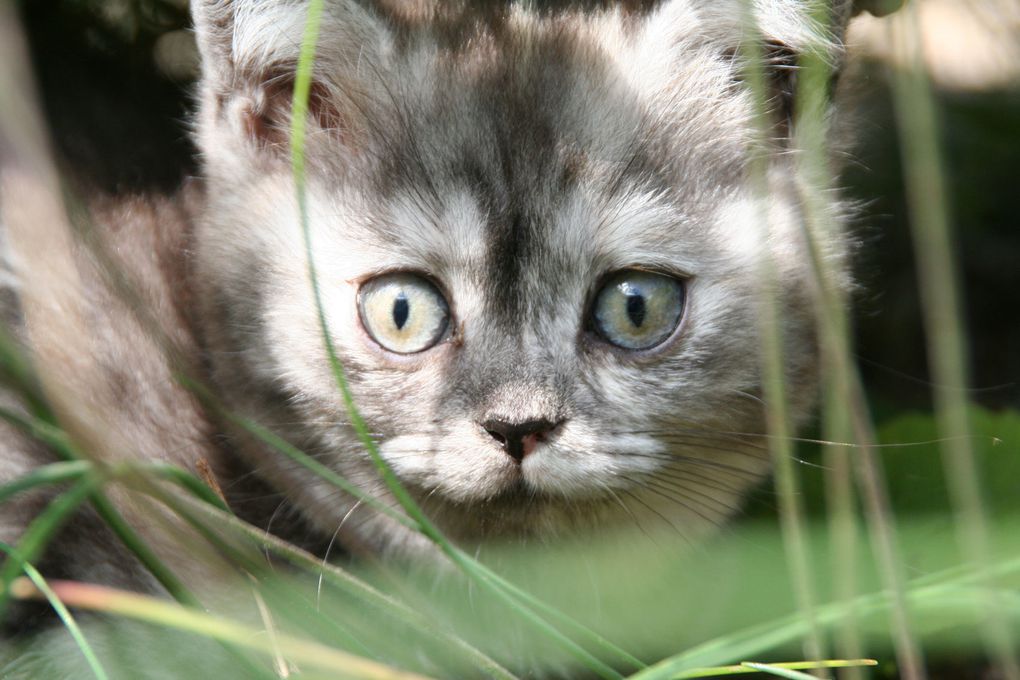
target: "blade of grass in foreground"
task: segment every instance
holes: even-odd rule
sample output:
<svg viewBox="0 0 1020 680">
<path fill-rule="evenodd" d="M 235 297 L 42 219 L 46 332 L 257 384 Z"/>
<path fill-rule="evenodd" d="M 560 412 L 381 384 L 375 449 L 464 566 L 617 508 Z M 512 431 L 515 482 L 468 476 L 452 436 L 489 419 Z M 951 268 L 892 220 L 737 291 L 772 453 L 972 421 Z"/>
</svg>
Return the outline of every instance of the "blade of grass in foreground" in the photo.
<svg viewBox="0 0 1020 680">
<path fill-rule="evenodd" d="M 180 602 L 194 606 L 198 604 L 197 600 L 177 577 L 163 563 L 147 544 L 124 519 L 118 510 L 102 491 L 102 483 L 114 478 L 141 471 L 155 474 L 171 480 L 194 493 L 204 500 L 220 507 L 224 507 L 221 499 L 203 483 L 186 472 L 172 466 L 160 464 L 144 464 L 120 463 L 111 468 L 100 469 L 92 464 L 92 471 L 103 478 L 92 490 L 89 499 L 98 514 L 131 553 L 135 555 L 168 592 Z M 8 422 L 44 443 L 68 464 L 88 461 L 77 449 L 65 431 L 43 419 L 23 416 L 7 409 L 0 409 L 0 418 Z M 32 549 L 41 551 L 59 528 L 59 524 L 40 532 L 41 545 Z M 0 595 L 0 613 L 4 609 L 5 599 Z M 12 484 L 26 483 L 23 478 L 16 481 Z M 45 474 L 37 470 L 29 475 Z"/>
<path fill-rule="evenodd" d="M 868 406 L 852 356 L 846 300 L 820 247 L 836 234 L 834 220 L 818 197 L 831 190 L 830 164 L 824 152 L 826 99 L 832 69 L 809 50 L 802 58 L 802 89 L 797 102 L 800 108 L 795 121 L 796 131 L 803 149 L 798 165 L 798 174 L 802 184 L 807 250 L 816 284 L 815 304 L 823 363 L 826 438 L 833 441 L 854 440 L 858 446 L 854 462 L 871 540 L 880 573 L 893 599 L 890 611 L 894 643 L 901 673 L 909 680 L 921 680 L 925 677 L 923 657 L 910 624 L 904 588 L 905 578 L 885 481 L 874 450 L 877 441 Z M 836 582 L 841 590 L 840 597 L 848 607 L 853 604 L 854 586 L 843 566 L 851 564 L 856 547 L 852 495 L 847 476 L 835 479 L 830 473 L 827 478 L 834 482 L 830 506 L 835 514 L 833 518 Z M 840 635 L 840 644 L 846 654 L 856 655 L 860 638 L 850 616 Z M 845 471 L 849 462 L 848 456 L 830 446 L 826 457 Z"/>
<path fill-rule="evenodd" d="M 773 466 L 784 549 L 789 558 L 789 576 L 795 595 L 797 607 L 808 623 L 805 633 L 804 650 L 809 659 L 816 660 L 825 656 L 822 639 L 815 622 L 815 591 L 813 570 L 805 536 L 805 522 L 798 475 L 794 465 L 793 443 L 786 382 L 784 348 L 778 287 L 779 275 L 770 246 L 774 224 L 768 209 L 770 143 L 768 139 L 772 116 L 767 103 L 765 61 L 762 38 L 751 2 L 741 3 L 741 23 L 753 40 L 746 41 L 743 47 L 746 75 L 754 102 L 754 138 L 750 149 L 751 163 L 749 174 L 752 194 L 761 228 L 758 232 L 758 283 L 757 318 L 760 341 L 758 349 L 769 451 Z"/>
<path fill-rule="evenodd" d="M 192 512 L 202 514 L 209 525 L 241 535 L 262 549 L 269 551 L 296 566 L 321 577 L 332 586 L 350 595 L 365 605 L 398 621 L 403 621 L 448 647 L 476 668 L 492 677 L 513 680 L 513 675 L 489 657 L 423 614 L 368 584 L 335 565 L 324 563 L 309 553 L 248 524 L 230 515 L 226 515 L 214 508 L 183 497 L 180 502 L 187 505 Z M 181 508 L 174 508 L 177 512 L 181 513 Z"/>
<path fill-rule="evenodd" d="M 306 252 L 310 283 L 315 301 L 322 338 L 333 374 L 353 427 L 362 443 L 372 458 L 386 486 L 411 518 L 418 523 L 420 532 L 436 544 L 454 563 L 487 588 L 513 610 L 573 654 L 583 664 L 603 678 L 621 678 L 620 674 L 565 635 L 523 603 L 510 591 L 503 587 L 504 582 L 492 574 L 481 571 L 475 561 L 454 548 L 418 507 L 380 454 L 355 404 L 330 335 L 318 283 L 310 232 L 305 176 L 305 136 L 311 80 L 323 4 L 321 0 L 312 0 L 309 5 L 295 82 L 292 110 L 291 133 L 292 175 L 295 183 L 296 197 Z M 641 668 L 642 662 L 589 631 L 585 637 L 601 649 L 632 666 Z M 584 627 L 575 623 L 575 631 Z"/>
<path fill-rule="evenodd" d="M 209 615 L 171 602 L 101 586 L 65 581 L 54 581 L 49 584 L 52 591 L 64 604 L 83 609 L 108 613 L 204 636 L 227 644 L 249 649 L 271 659 L 276 651 L 297 663 L 331 671 L 343 677 L 362 678 L 369 680 L 426 680 L 423 676 L 399 670 L 319 644 L 277 633 L 275 650 L 270 648 L 264 643 L 262 631 Z M 20 579 L 11 586 L 14 594 L 21 599 L 36 598 L 41 595 L 29 581 Z"/>
<path fill-rule="evenodd" d="M 54 610 L 80 650 L 94 676 L 99 680 L 107 680 L 108 676 L 77 624 L 74 618 L 33 565 L 25 561 L 12 546 L 0 541 L 0 550 L 19 563 L 22 570 L 30 580 L 35 587 L 45 598 Z"/>
<path fill-rule="evenodd" d="M 739 665 L 733 665 L 699 669 L 683 672 L 675 676 L 672 680 L 688 680 L 699 678 L 761 673 L 784 671 L 833 669 L 844 669 L 877 665 L 877 661 L 870 659 L 855 659 L 851 660 L 827 660 L 812 662 L 790 662 L 763 664 L 752 662 L 745 662 Z M 794 677 L 805 677 L 811 680 L 818 680 L 813 676 L 801 674 Z"/>
<path fill-rule="evenodd" d="M 197 606 L 197 600 L 141 539 L 99 490 L 109 477 L 105 471 L 92 469 L 79 477 L 75 484 L 48 504 L 45 510 L 35 517 L 20 537 L 16 549 L 19 559 L 9 556 L 0 570 L 0 617 L 6 608 L 10 594 L 10 584 L 22 570 L 19 560 L 31 563 L 39 558 L 49 543 L 84 502 L 91 501 L 99 514 L 111 529 L 162 584 L 169 584 L 174 590 L 167 590 L 181 601 L 192 606 Z"/>
<path fill-rule="evenodd" d="M 33 519 L 20 538 L 14 554 L 10 554 L 0 570 L 0 617 L 5 612 L 11 592 L 11 585 L 23 570 L 22 565 L 26 562 L 31 563 L 37 560 L 50 540 L 68 520 L 73 512 L 77 510 L 102 483 L 101 475 L 94 473 L 81 477 L 75 485 L 48 504 L 45 510 Z"/>
<path fill-rule="evenodd" d="M 753 657 L 791 643 L 804 634 L 807 623 L 796 613 L 711 640 L 661 661 L 631 676 L 628 680 L 668 680 L 700 667 L 723 663 L 730 659 Z M 1020 575 L 1020 557 L 995 563 L 990 567 L 978 569 L 966 566 L 956 566 L 910 581 L 906 593 L 914 607 L 923 606 L 928 616 L 942 609 L 950 611 L 961 609 L 973 616 L 973 585 L 994 578 Z M 857 597 L 851 604 L 855 615 L 865 616 L 882 613 L 898 606 L 896 593 L 883 591 Z M 844 602 L 820 606 L 817 611 L 817 624 L 826 627 L 833 626 L 850 611 Z M 955 620 L 955 625 L 971 625 L 971 618 Z M 1012 610 L 1014 616 L 1020 617 L 1020 602 L 1016 602 Z"/>
<path fill-rule="evenodd" d="M 43 467 L 37 468 L 0 488 L 0 505 L 19 493 L 40 487 L 50 486 L 80 479 L 94 468 L 93 464 L 87 461 L 70 461 L 50 464 Z"/>
<path fill-rule="evenodd" d="M 819 344 L 822 388 L 821 393 L 825 496 L 830 537 L 831 577 L 837 600 L 850 605 L 858 593 L 857 578 L 853 565 L 857 563 L 859 528 L 856 510 L 850 449 L 835 442 L 854 442 L 855 436 L 847 399 L 846 372 L 840 370 L 841 356 L 851 345 L 845 286 L 840 280 L 844 275 L 845 262 L 828 260 L 819 250 L 819 244 L 844 243 L 848 240 L 840 207 L 834 209 L 831 200 L 835 187 L 830 151 L 831 85 L 835 76 L 832 55 L 816 49 L 806 49 L 799 55 L 796 74 L 797 82 L 793 127 L 794 145 L 799 151 L 795 168 L 804 216 L 804 233 L 815 282 L 813 298 Z M 847 658 L 858 658 L 864 654 L 858 622 L 851 609 L 835 630 L 836 653 Z M 814 9 L 814 21 L 820 26 L 841 20 L 827 4 Z M 856 667 L 843 671 L 842 680 L 862 680 L 862 672 Z"/>
<path fill-rule="evenodd" d="M 197 498 L 224 511 L 229 511 L 223 500 L 205 483 L 181 468 L 166 463 L 134 463 L 126 460 L 104 468 L 104 473 L 111 479 L 151 475 L 156 478 L 170 481 L 193 494 Z M 0 504 L 19 493 L 40 487 L 56 485 L 65 482 L 79 479 L 84 475 L 96 469 L 96 465 L 89 460 L 78 459 L 50 464 L 34 469 L 22 476 L 0 487 Z M 17 424 L 26 424 L 26 428 L 35 433 L 40 432 L 38 424 L 27 424 L 15 414 L 0 408 L 0 419 Z"/>
<path fill-rule="evenodd" d="M 751 662 L 745 662 L 741 665 L 758 672 L 785 678 L 792 680 L 818 680 L 815 676 L 792 669 L 786 668 L 772 664 L 766 664 Z"/>
<path fill-rule="evenodd" d="M 943 441 L 943 463 L 955 512 L 957 536 L 963 553 L 978 566 L 991 559 L 986 514 L 970 436 L 971 430 L 967 407 L 966 340 L 962 329 L 958 271 L 953 257 L 947 201 L 948 186 L 944 178 L 934 99 L 922 62 L 921 34 L 916 3 L 911 3 L 890 25 L 894 44 L 902 57 L 892 77 L 893 98 L 901 144 L 914 247 L 918 265 L 918 284 L 922 302 L 937 421 Z M 1007 680 L 1020 680 L 1020 666 L 1013 637 L 996 601 L 985 600 L 988 614 L 981 627 L 987 650 Z"/>
</svg>

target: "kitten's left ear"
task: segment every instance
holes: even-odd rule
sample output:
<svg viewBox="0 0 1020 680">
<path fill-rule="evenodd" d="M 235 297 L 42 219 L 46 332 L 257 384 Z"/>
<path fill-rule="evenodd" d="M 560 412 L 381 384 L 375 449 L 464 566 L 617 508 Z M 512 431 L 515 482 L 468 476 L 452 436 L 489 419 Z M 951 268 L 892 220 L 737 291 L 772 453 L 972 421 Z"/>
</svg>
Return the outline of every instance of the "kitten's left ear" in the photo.
<svg viewBox="0 0 1020 680">
<path fill-rule="evenodd" d="M 651 19 L 649 27 L 653 42 L 666 47 L 660 54 L 667 54 L 674 45 L 714 56 L 728 67 L 730 80 L 742 81 L 747 77 L 749 54 L 761 54 L 768 102 L 774 113 L 780 139 L 788 136 L 796 96 L 798 67 L 802 55 L 809 52 L 819 55 L 832 67 L 834 78 L 843 64 L 844 40 L 847 24 L 864 0 L 679 0 L 668 0 Z"/>
<path fill-rule="evenodd" d="M 286 142 L 295 74 L 308 16 L 308 3 L 289 0 L 191 0 L 192 12 L 202 62 L 200 140 L 204 146 L 209 133 L 216 132 L 216 143 L 222 144 L 224 131 L 234 140 L 270 152 Z M 381 20 L 353 0 L 336 0 L 325 3 L 321 19 L 309 108 L 311 120 L 330 130 L 343 128 L 356 96 L 364 90 L 364 72 L 380 65 L 389 46 L 390 34 Z"/>
</svg>

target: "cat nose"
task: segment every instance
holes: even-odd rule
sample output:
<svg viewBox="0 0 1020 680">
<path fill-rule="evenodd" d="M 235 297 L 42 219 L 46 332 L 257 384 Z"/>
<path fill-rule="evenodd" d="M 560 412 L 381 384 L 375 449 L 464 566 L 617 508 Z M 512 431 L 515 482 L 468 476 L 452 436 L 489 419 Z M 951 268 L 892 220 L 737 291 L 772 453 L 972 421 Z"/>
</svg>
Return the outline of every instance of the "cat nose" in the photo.
<svg viewBox="0 0 1020 680">
<path fill-rule="evenodd" d="M 510 422 L 498 419 L 489 419 L 481 424 L 488 434 L 500 444 L 509 456 L 519 463 L 536 448 L 537 444 L 545 439 L 546 435 L 563 422 L 554 422 L 544 418 L 518 422 Z"/>
</svg>

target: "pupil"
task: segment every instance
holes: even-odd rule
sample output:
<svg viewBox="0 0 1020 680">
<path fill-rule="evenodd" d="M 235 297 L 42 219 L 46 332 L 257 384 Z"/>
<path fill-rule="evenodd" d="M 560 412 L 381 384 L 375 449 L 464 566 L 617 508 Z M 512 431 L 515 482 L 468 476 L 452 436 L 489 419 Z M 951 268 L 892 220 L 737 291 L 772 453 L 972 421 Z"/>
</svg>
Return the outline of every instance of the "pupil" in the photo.
<svg viewBox="0 0 1020 680">
<path fill-rule="evenodd" d="M 646 306 L 644 296 L 639 294 L 629 293 L 626 296 L 626 309 L 628 317 L 635 327 L 641 327 L 646 317 Z"/>
<path fill-rule="evenodd" d="M 392 312 L 393 320 L 397 330 L 402 330 L 408 319 L 409 315 L 409 305 L 405 292 L 399 292 L 395 299 Z"/>
</svg>

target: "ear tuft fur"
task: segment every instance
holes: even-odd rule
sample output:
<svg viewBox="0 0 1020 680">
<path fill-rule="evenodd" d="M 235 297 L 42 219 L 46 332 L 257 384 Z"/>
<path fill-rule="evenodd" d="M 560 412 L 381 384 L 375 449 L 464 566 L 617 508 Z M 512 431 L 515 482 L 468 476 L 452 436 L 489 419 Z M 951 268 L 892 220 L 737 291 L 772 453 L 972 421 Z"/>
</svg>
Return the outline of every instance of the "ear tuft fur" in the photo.
<svg viewBox="0 0 1020 680">
<path fill-rule="evenodd" d="M 742 84 L 746 78 L 750 54 L 757 54 L 764 71 L 767 102 L 773 114 L 775 139 L 788 140 L 792 132 L 798 80 L 798 66 L 801 55 L 811 53 L 827 61 L 837 74 L 844 57 L 844 34 L 853 9 L 851 0 L 808 1 L 804 0 L 753 0 L 745 7 L 748 0 L 672 0 L 672 4 L 689 12 L 692 7 L 700 33 L 715 45 L 717 52 L 730 66 L 733 81 Z M 750 52 L 746 49 L 749 44 L 755 47 Z"/>
<path fill-rule="evenodd" d="M 767 91 L 774 115 L 779 137 L 784 140 L 789 137 L 795 113 L 798 60 L 799 54 L 781 40 L 765 40 L 763 54 Z"/>
<path fill-rule="evenodd" d="M 307 3 L 290 0 L 193 0 L 192 9 L 202 63 L 202 139 L 211 127 L 224 126 L 259 150 L 285 147 L 288 139 L 295 73 L 307 18 Z M 388 34 L 382 22 L 351 0 L 327 3 L 323 12 L 320 36 L 330 36 L 318 44 L 309 108 L 312 123 L 334 136 L 345 128 L 345 104 L 362 89 L 359 70 L 368 63 L 380 64 L 388 44 Z"/>
</svg>

